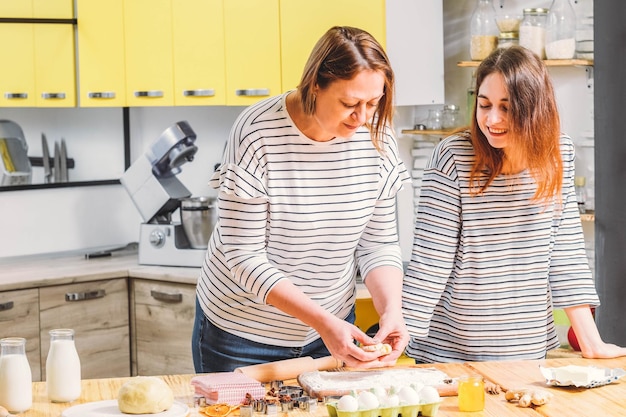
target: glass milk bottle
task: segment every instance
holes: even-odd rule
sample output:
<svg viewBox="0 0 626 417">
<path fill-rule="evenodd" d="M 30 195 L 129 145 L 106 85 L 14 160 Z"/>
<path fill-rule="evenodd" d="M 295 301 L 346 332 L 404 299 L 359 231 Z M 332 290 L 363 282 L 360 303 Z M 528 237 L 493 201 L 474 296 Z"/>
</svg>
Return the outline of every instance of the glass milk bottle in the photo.
<svg viewBox="0 0 626 417">
<path fill-rule="evenodd" d="M 0 339 L 0 404 L 13 413 L 18 413 L 23 412 L 31 408 L 32 404 L 32 373 L 26 355 L 25 347 L 26 341 L 24 338 L 14 337 Z"/>
<path fill-rule="evenodd" d="M 46 362 L 46 380 L 48 396 L 49 400 L 53 402 L 70 402 L 80 397 L 81 391 L 81 367 L 79 358 L 74 341 L 74 330 L 70 329 L 54 329 L 49 332 L 50 336 L 50 347 Z"/>
<path fill-rule="evenodd" d="M 546 28 L 545 51 L 547 59 L 570 59 L 574 58 L 576 49 L 576 14 L 569 0 L 553 0 L 552 4 L 547 15 L 546 24 Z"/>
<path fill-rule="evenodd" d="M 478 0 L 471 17 L 470 28 L 471 33 L 470 54 L 472 60 L 483 60 L 492 52 L 496 49 L 497 45 L 499 31 L 496 24 L 496 15 L 492 0 Z"/>
</svg>

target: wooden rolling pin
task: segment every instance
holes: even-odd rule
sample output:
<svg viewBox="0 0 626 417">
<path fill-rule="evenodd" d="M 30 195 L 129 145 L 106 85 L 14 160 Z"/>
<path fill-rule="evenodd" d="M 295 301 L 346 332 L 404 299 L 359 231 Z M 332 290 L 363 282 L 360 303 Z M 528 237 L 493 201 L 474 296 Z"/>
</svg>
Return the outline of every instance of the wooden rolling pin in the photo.
<svg viewBox="0 0 626 417">
<path fill-rule="evenodd" d="M 342 367 L 344 363 L 330 356 L 314 359 L 311 357 L 303 357 L 241 367 L 235 369 L 235 372 L 240 372 L 254 379 L 264 383 L 275 381 L 280 381 L 294 379 L 302 373 L 320 370 L 328 370 Z"/>
</svg>

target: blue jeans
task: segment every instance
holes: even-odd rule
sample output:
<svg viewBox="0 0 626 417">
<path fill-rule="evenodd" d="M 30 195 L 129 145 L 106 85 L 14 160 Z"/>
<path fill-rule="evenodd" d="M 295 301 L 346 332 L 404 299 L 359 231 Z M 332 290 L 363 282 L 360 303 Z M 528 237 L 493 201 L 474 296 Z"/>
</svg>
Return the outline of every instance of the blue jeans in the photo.
<svg viewBox="0 0 626 417">
<path fill-rule="evenodd" d="M 320 338 L 302 347 L 287 347 L 270 345 L 256 342 L 237 336 L 220 329 L 209 321 L 204 314 L 196 298 L 196 312 L 191 343 L 195 372 L 199 373 L 220 372 L 230 372 L 239 367 L 262 363 L 308 356 L 317 358 L 331 355 Z M 346 320 L 354 324 L 355 316 L 354 307 Z"/>
</svg>

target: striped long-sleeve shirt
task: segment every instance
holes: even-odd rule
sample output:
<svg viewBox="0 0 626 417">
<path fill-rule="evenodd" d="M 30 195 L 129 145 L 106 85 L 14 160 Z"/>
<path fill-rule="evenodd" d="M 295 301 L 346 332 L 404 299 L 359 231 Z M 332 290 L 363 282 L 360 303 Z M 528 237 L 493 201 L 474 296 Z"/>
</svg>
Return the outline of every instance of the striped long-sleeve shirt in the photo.
<svg viewBox="0 0 626 417">
<path fill-rule="evenodd" d="M 327 142 L 317 142 L 307 138 L 296 127 L 286 111 L 285 94 L 262 101 L 243 111 L 234 124 L 226 149 L 223 163 L 211 180 L 211 185 L 218 190 L 219 220 L 209 242 L 209 246 L 197 288 L 197 295 L 201 308 L 210 321 L 225 331 L 257 342 L 285 346 L 304 346 L 320 336 L 313 329 L 265 302 L 267 295 L 280 280 L 289 279 L 313 300 L 337 317 L 346 318 L 355 302 L 355 281 L 357 268 L 365 278 L 372 268 L 388 264 L 403 269 L 397 233 L 395 195 L 410 178 L 399 156 L 395 137 L 387 130 L 384 140 L 384 152 L 380 153 L 374 148 L 369 130 L 361 127 L 352 138 L 336 138 Z"/>
<path fill-rule="evenodd" d="M 564 172 L 561 206 L 556 198 L 548 205 L 530 201 L 537 187 L 529 172 L 498 176 L 482 195 L 470 195 L 469 177 L 475 154 L 467 136 L 460 134 L 451 136 L 438 144 L 424 173 L 416 221 L 412 255 L 405 279 L 403 293 L 403 307 L 408 327 L 412 337 L 406 353 L 423 362 L 456 361 L 471 361 L 544 358 L 547 350 L 558 347 L 552 312 L 553 306 L 561 308 L 585 304 L 595 305 L 599 303 L 585 253 L 584 241 L 574 187 L 574 148 L 570 139 L 562 135 L 560 143 Z"/>
</svg>

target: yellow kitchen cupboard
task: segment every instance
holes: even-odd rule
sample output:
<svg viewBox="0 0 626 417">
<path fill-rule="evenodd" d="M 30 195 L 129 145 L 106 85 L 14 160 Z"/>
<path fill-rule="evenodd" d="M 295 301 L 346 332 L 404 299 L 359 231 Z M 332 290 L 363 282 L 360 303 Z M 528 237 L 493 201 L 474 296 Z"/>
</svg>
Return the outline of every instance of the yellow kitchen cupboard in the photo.
<svg viewBox="0 0 626 417">
<path fill-rule="evenodd" d="M 212 105 L 226 105 L 226 83 L 224 45 L 223 0 L 173 0 L 172 5 L 173 29 L 174 101 L 175 106 Z"/>
<path fill-rule="evenodd" d="M 278 94 L 282 91 L 281 82 L 280 24 L 279 15 L 279 0 L 224 0 L 224 13 L 226 72 L 227 104 L 245 106 L 256 102 L 266 97 Z"/>
<path fill-rule="evenodd" d="M 172 4 L 171 0 L 126 0 L 124 5 L 125 56 L 126 72 L 126 98 L 128 106 L 174 106 L 173 87 L 173 71 Z"/>
<path fill-rule="evenodd" d="M 77 19 L 78 59 L 79 107 L 126 107 L 126 88 L 124 34 L 124 0 L 77 0 Z"/>
<path fill-rule="evenodd" d="M 286 91 L 296 88 L 300 80 L 307 59 L 317 40 L 332 26 L 354 26 L 365 30 L 372 34 L 384 47 L 385 43 L 385 0 L 322 0 L 314 1 L 288 0 L 280 0 L 281 53 L 282 57 L 282 90 Z"/>
<path fill-rule="evenodd" d="M 0 39 L 12 40 L 3 42 L 5 56 L 10 57 L 9 65 L 3 65 L 0 69 L 0 107 L 74 107 L 76 102 L 75 91 L 74 39 L 73 12 L 73 0 L 56 0 L 10 1 L 6 0 L 0 3 L 0 17 L 19 19 L 64 19 L 66 21 L 42 23 L 20 22 L 0 23 Z"/>
</svg>

